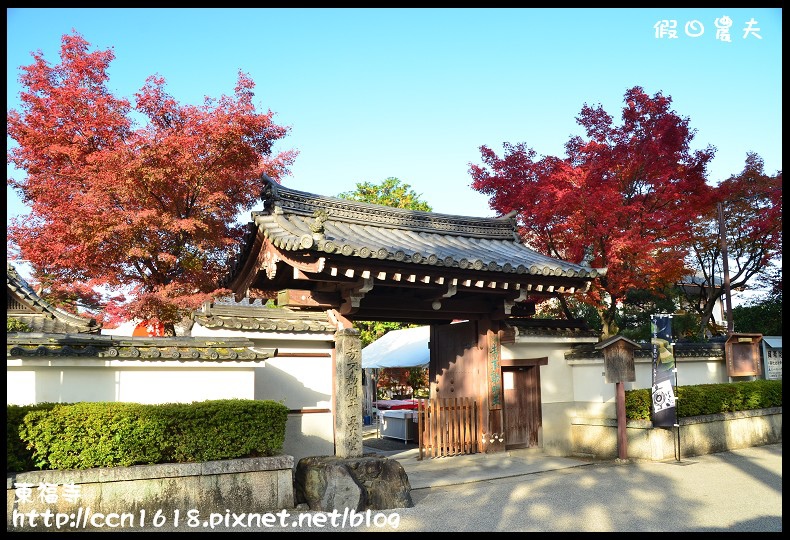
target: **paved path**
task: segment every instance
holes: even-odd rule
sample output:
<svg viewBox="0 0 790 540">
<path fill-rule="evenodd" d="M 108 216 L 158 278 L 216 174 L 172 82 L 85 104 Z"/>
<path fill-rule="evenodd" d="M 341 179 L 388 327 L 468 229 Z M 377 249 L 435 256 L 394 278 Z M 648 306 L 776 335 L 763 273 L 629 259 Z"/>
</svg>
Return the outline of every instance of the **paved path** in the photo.
<svg viewBox="0 0 790 540">
<path fill-rule="evenodd" d="M 564 458 L 552 458 L 530 451 L 499 455 L 499 461 L 483 455 L 471 458 L 448 458 L 442 463 L 433 460 L 419 463 L 406 453 L 390 456 L 403 462 L 411 483 L 414 507 L 356 514 L 281 511 L 274 527 L 217 526 L 197 530 L 220 532 L 282 531 L 305 532 L 337 531 L 352 532 L 503 532 L 507 531 L 540 532 L 782 532 L 782 447 L 781 443 L 666 462 L 630 461 L 620 463 L 616 461 L 594 462 Z M 468 459 L 472 469 L 452 465 L 452 460 Z M 442 474 L 427 467 L 432 461 L 435 467 L 444 469 Z"/>
<path fill-rule="evenodd" d="M 525 475 L 450 486 L 412 490 L 415 508 L 400 510 L 399 531 L 473 531 L 616 532 L 679 532 L 683 531 L 752 532 L 782 531 L 782 444 L 764 446 L 665 462 L 600 462 Z"/>
<path fill-rule="evenodd" d="M 419 450 L 415 449 L 399 452 L 375 452 L 400 462 L 408 476 L 412 490 L 470 483 L 508 477 L 515 477 L 542 472 L 591 465 L 591 460 L 547 456 L 539 449 L 513 450 L 498 454 L 477 454 L 437 458 L 427 458 L 419 459 Z"/>
</svg>

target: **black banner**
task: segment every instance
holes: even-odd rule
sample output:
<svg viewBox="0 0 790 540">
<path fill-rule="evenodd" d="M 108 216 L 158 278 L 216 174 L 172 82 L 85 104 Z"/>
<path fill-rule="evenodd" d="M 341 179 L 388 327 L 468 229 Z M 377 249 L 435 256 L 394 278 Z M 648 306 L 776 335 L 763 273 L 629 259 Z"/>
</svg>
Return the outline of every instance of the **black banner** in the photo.
<svg viewBox="0 0 790 540">
<path fill-rule="evenodd" d="M 654 315 L 651 320 L 653 350 L 652 355 L 652 412 L 651 419 L 654 426 L 661 427 L 673 427 L 676 422 L 675 396 L 673 388 L 673 380 L 675 365 L 675 359 L 673 354 L 672 333 L 672 320 L 671 315 Z"/>
</svg>

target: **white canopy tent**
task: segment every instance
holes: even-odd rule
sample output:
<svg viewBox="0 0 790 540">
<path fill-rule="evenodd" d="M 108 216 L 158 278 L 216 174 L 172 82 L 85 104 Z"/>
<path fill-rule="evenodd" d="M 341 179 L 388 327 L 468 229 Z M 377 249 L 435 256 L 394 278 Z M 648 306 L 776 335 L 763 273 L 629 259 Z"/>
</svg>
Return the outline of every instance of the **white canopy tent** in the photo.
<svg viewBox="0 0 790 540">
<path fill-rule="evenodd" d="M 428 347 L 430 332 L 430 326 L 416 327 L 390 331 L 383 336 L 362 349 L 362 369 L 428 367 L 430 356 Z"/>
<path fill-rule="evenodd" d="M 396 330 L 392 330 L 362 349 L 362 367 L 367 373 L 363 390 L 363 407 L 364 413 L 369 419 L 375 410 L 373 405 L 376 400 L 377 388 L 378 370 L 385 368 L 409 368 L 416 367 L 427 368 L 430 360 L 429 348 L 430 326 L 425 326 Z"/>
</svg>

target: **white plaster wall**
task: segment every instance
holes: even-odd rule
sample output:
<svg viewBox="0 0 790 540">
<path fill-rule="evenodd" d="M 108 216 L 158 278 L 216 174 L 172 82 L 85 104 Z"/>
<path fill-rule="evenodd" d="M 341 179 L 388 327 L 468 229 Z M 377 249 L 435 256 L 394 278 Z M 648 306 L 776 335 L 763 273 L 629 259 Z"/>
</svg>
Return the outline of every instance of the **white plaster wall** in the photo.
<svg viewBox="0 0 790 540">
<path fill-rule="evenodd" d="M 118 368 L 110 366 L 80 367 L 71 365 L 59 368 L 43 366 L 7 367 L 7 403 L 21 405 L 49 402 L 62 403 L 116 401 L 152 404 L 174 402 L 185 403 L 215 399 L 254 399 L 254 368 L 221 369 L 197 368 L 166 369 Z"/>
<path fill-rule="evenodd" d="M 227 369 L 135 370 L 126 370 L 118 371 L 119 389 L 118 401 L 152 404 L 173 402 L 188 403 L 194 401 L 201 401 L 221 399 L 254 399 L 254 368 Z"/>
<path fill-rule="evenodd" d="M 332 377 L 334 366 L 332 357 L 287 357 L 267 359 L 264 366 L 255 369 L 255 380 L 254 399 L 268 399 L 282 402 L 290 409 L 317 408 L 332 408 L 333 382 Z"/>
<path fill-rule="evenodd" d="M 28 405 L 35 404 L 35 387 L 36 375 L 34 370 L 25 370 L 13 371 L 7 368 L 7 404 L 18 405 Z"/>
<path fill-rule="evenodd" d="M 726 365 L 724 359 L 717 359 L 693 361 L 685 361 L 681 359 L 677 364 L 677 384 L 680 386 L 703 384 L 716 384 L 729 382 Z"/>
<path fill-rule="evenodd" d="M 310 456 L 330 456 L 334 454 L 333 412 L 325 413 L 293 413 L 288 415 L 283 453 L 294 456 L 294 468 L 300 459 Z"/>
</svg>

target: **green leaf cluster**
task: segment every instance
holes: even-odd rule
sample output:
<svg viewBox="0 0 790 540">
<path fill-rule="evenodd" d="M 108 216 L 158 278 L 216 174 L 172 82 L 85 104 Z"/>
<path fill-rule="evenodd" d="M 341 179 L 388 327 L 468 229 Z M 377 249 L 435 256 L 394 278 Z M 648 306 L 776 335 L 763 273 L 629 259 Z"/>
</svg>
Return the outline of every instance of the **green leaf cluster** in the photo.
<svg viewBox="0 0 790 540">
<path fill-rule="evenodd" d="M 7 405 L 7 472 L 14 472 L 27 471 L 36 469 L 34 461 L 32 450 L 28 448 L 26 443 L 20 438 L 19 431 L 25 416 L 29 413 L 34 411 L 49 410 L 58 405 L 57 403 L 46 402 L 33 405 Z"/>
<path fill-rule="evenodd" d="M 22 332 L 32 332 L 32 328 L 24 322 L 16 318 L 10 317 L 7 320 L 7 333 Z"/>
<path fill-rule="evenodd" d="M 120 402 L 84 402 L 69 404 L 51 404 L 23 407 L 9 405 L 8 440 L 8 471 L 39 469 L 80 469 L 162 463 L 182 463 L 274 455 L 282 451 L 288 410 L 285 405 L 272 401 L 230 399 L 177 404 L 149 405 Z"/>
<path fill-rule="evenodd" d="M 234 400 L 212 400 L 188 404 L 171 404 L 160 407 L 159 412 L 166 420 L 169 444 L 165 457 L 168 462 L 195 462 L 249 457 L 270 456 L 281 452 L 285 437 L 288 408 L 280 403 L 267 400 Z"/>
<path fill-rule="evenodd" d="M 782 406 L 782 381 L 758 379 L 753 381 L 741 381 L 728 383 L 679 386 L 675 388 L 677 413 L 678 418 L 758 409 Z M 652 401 L 650 388 L 625 391 L 626 416 L 628 420 L 650 420 Z"/>
<path fill-rule="evenodd" d="M 402 183 L 400 179 L 393 177 L 388 177 L 379 184 L 368 182 L 357 183 L 355 191 L 344 192 L 339 194 L 339 198 L 417 211 L 431 211 L 432 207 L 427 203 L 421 200 L 421 196 L 414 191 L 408 183 Z"/>
<path fill-rule="evenodd" d="M 742 333 L 760 333 L 766 336 L 782 336 L 783 324 L 782 317 L 783 313 L 782 304 L 782 296 L 766 299 L 746 305 L 733 308 L 733 321 L 735 330 Z"/>
</svg>

